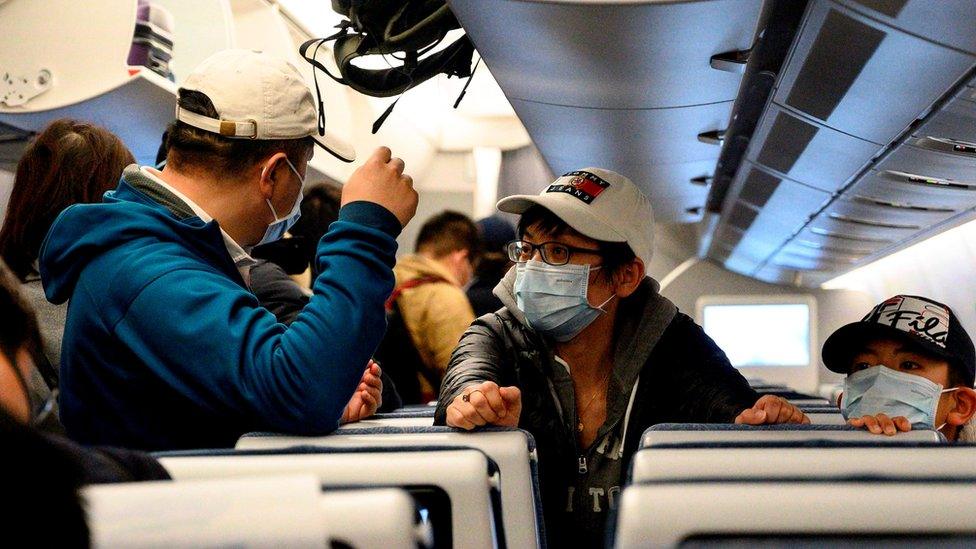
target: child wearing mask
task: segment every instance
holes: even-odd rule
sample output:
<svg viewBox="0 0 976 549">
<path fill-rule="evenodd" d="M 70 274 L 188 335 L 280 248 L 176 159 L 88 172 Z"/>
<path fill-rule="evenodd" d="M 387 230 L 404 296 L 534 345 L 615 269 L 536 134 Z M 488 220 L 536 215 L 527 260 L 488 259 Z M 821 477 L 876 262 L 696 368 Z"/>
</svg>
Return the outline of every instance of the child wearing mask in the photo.
<svg viewBox="0 0 976 549">
<path fill-rule="evenodd" d="M 970 422 L 976 412 L 976 392 L 973 387 L 976 376 L 976 354 L 972 340 L 948 306 L 920 296 L 897 295 L 877 305 L 860 321 L 849 324 L 837 330 L 825 342 L 822 353 L 823 362 L 829 370 L 847 375 L 839 404 L 850 425 L 864 428 L 875 434 L 891 435 L 913 429 L 936 429 L 950 441 L 976 442 L 976 428 Z"/>
</svg>

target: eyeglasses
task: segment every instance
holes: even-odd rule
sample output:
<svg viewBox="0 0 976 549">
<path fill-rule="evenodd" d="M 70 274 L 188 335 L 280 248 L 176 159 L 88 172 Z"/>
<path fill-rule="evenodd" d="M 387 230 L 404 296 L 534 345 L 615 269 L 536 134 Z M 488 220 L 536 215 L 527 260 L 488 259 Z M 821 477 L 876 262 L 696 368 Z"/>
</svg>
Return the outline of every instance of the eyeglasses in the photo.
<svg viewBox="0 0 976 549">
<path fill-rule="evenodd" d="M 547 242 L 539 244 L 535 244 L 519 240 L 510 242 L 507 246 L 507 252 L 510 260 L 514 262 L 524 262 L 530 260 L 538 250 L 544 263 L 555 266 L 560 266 L 568 264 L 573 253 L 601 255 L 600 250 L 574 247 L 557 242 Z"/>
</svg>

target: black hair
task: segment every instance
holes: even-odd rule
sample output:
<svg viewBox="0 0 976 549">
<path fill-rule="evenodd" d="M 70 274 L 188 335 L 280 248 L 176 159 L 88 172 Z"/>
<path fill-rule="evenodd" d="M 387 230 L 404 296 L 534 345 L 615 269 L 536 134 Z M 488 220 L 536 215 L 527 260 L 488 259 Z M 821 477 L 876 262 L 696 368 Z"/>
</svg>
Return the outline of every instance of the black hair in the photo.
<svg viewBox="0 0 976 549">
<path fill-rule="evenodd" d="M 543 206 L 533 205 L 521 215 L 517 227 L 518 238 L 522 238 L 529 227 L 535 228 L 542 233 L 551 237 L 558 237 L 567 233 L 585 237 L 552 212 Z M 608 280 L 624 266 L 631 263 L 637 256 L 626 242 L 610 242 L 593 239 L 597 243 L 604 266 L 600 271 Z"/>
<path fill-rule="evenodd" d="M 301 206 L 301 216 L 289 231 L 293 236 L 302 238 L 303 253 L 311 267 L 311 280 L 313 284 L 319 273 L 315 259 L 318 242 L 327 231 L 332 223 L 338 220 L 341 201 L 341 186 L 328 182 L 321 182 L 310 186 L 306 189 Z"/>
<path fill-rule="evenodd" d="M 426 251 L 431 253 L 436 257 L 442 257 L 457 250 L 467 250 L 473 262 L 480 253 L 481 249 L 481 242 L 477 227 L 473 221 L 466 215 L 453 211 L 445 211 L 428 219 L 421 228 L 417 239 L 415 249 L 419 252 Z"/>
<path fill-rule="evenodd" d="M 314 143 L 311 137 L 296 139 L 249 139 L 231 138 L 197 128 L 177 120 L 168 127 L 162 147 L 167 149 L 166 163 L 181 171 L 201 170 L 222 173 L 232 176 L 240 176 L 257 163 L 278 152 L 284 152 L 290 161 L 297 166 L 299 159 L 307 155 Z M 209 97 L 199 91 L 180 89 L 178 102 L 182 109 L 212 118 L 221 118 Z"/>
</svg>

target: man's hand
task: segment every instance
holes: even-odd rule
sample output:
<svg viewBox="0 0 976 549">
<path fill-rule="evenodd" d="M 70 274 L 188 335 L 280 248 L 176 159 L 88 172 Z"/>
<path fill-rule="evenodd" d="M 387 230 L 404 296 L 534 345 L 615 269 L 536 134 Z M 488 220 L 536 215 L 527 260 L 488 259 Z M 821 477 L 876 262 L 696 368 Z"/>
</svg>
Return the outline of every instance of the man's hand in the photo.
<svg viewBox="0 0 976 549">
<path fill-rule="evenodd" d="M 471 430 L 478 426 L 491 425 L 517 427 L 521 411 L 521 397 L 520 390 L 516 387 L 499 387 L 495 382 L 487 381 L 482 383 L 468 386 L 463 389 L 462 394 L 458 395 L 448 407 L 446 413 L 446 422 L 448 426 Z"/>
<path fill-rule="evenodd" d="M 744 410 L 735 419 L 736 424 L 758 425 L 767 424 L 798 423 L 809 424 L 810 420 L 801 410 L 781 397 L 773 395 L 765 395 L 755 402 L 754 407 Z"/>
<path fill-rule="evenodd" d="M 891 437 L 899 432 L 907 432 L 911 430 L 912 426 L 909 420 L 903 416 L 899 416 L 891 418 L 884 414 L 878 414 L 876 415 L 867 415 L 857 418 L 850 418 L 847 423 L 851 426 L 858 428 L 864 427 L 870 432 L 874 434 L 883 434 Z"/>
<path fill-rule="evenodd" d="M 386 147 L 379 147 L 362 166 L 355 170 L 343 187 L 341 201 L 341 206 L 357 201 L 366 201 L 380 205 L 395 215 L 403 227 L 411 220 L 416 212 L 418 201 L 418 194 L 413 188 L 413 179 L 408 175 L 404 174 L 405 162 L 399 158 L 393 157 L 390 149 Z"/>
<path fill-rule="evenodd" d="M 373 415 L 382 404 L 382 392 L 381 369 L 375 362 L 370 361 L 368 366 L 363 375 L 360 383 L 345 409 L 340 423 L 344 424 L 365 419 Z"/>
</svg>

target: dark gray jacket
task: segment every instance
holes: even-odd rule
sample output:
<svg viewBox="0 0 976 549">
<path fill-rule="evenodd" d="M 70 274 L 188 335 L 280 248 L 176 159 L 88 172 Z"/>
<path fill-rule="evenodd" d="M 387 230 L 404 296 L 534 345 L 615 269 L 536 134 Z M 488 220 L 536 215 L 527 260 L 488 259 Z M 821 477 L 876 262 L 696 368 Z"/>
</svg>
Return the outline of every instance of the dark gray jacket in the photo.
<svg viewBox="0 0 976 549">
<path fill-rule="evenodd" d="M 636 293 L 619 303 L 614 366 L 609 384 L 606 421 L 589 449 L 579 449 L 576 437 L 576 411 L 573 384 L 568 370 L 554 360 L 552 343 L 531 329 L 515 305 L 512 289 L 515 274 L 510 272 L 494 291 L 507 307 L 477 319 L 463 336 L 452 357 L 441 390 L 434 424 L 445 424 L 446 408 L 466 385 L 492 380 L 502 386 L 518 386 L 522 393 L 522 409 L 519 426 L 535 436 L 540 464 L 540 480 L 549 547 L 581 546 L 603 546 L 608 511 L 615 508 L 634 452 L 644 430 L 655 424 L 667 422 L 731 422 L 741 411 L 752 406 L 759 397 L 721 351 L 695 322 L 658 293 L 659 285 L 648 277 Z"/>
</svg>

